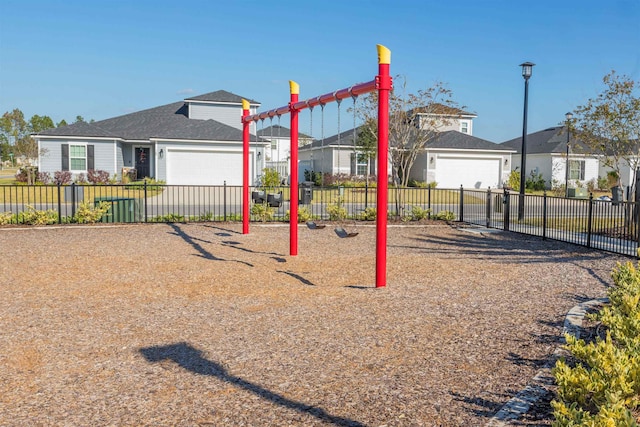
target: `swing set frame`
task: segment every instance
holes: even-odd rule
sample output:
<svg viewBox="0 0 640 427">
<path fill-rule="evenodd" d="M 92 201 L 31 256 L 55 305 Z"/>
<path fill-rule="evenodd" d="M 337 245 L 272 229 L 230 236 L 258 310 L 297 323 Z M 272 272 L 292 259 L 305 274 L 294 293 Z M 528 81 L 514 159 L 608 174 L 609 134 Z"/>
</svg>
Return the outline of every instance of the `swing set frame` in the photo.
<svg viewBox="0 0 640 427">
<path fill-rule="evenodd" d="M 388 139 L 389 117 L 389 92 L 392 88 L 392 79 L 390 75 L 390 50 L 382 45 L 377 45 L 378 61 L 378 73 L 373 80 L 302 101 L 299 101 L 299 84 L 290 80 L 290 103 L 284 106 L 256 114 L 250 116 L 250 102 L 242 99 L 243 112 L 241 119 L 243 126 L 243 185 L 242 202 L 243 234 L 249 234 L 249 161 L 250 127 L 251 123 L 285 114 L 290 114 L 290 160 L 291 164 L 290 181 L 290 255 L 295 257 L 298 253 L 298 136 L 298 113 L 302 110 L 352 97 L 378 90 L 378 156 L 377 173 L 376 252 L 376 287 L 386 287 L 387 223 L 388 197 Z"/>
</svg>

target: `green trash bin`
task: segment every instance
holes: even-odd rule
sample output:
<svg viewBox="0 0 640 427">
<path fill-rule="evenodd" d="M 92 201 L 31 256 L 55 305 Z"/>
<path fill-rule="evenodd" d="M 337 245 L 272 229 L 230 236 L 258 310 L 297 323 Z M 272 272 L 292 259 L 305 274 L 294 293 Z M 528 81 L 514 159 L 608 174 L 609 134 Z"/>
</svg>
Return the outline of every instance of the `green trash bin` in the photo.
<svg viewBox="0 0 640 427">
<path fill-rule="evenodd" d="M 94 200 L 94 206 L 98 206 L 100 202 L 107 202 L 111 203 L 109 210 L 105 213 L 101 219 L 101 222 L 110 223 L 130 223 L 139 222 L 142 216 L 140 210 L 140 204 L 137 198 L 107 197 L 96 197 Z"/>
</svg>

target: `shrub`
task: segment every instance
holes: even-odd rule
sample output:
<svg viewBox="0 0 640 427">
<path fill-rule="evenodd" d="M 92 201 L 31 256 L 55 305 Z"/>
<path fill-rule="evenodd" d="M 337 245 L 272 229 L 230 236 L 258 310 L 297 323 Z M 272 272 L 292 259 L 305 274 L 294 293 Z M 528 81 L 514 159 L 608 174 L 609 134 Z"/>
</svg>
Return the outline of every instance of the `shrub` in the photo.
<svg viewBox="0 0 640 427">
<path fill-rule="evenodd" d="M 78 173 L 75 178 L 74 182 L 78 184 L 86 184 L 87 182 L 86 174 L 84 173 Z"/>
<path fill-rule="evenodd" d="M 638 426 L 632 412 L 640 408 L 640 275 L 631 262 L 624 265 L 619 264 L 613 274 L 614 286 L 608 292 L 610 304 L 594 315 L 589 315 L 591 319 L 599 321 L 608 328 L 605 338 L 597 337 L 594 342 L 587 343 L 568 334 L 565 337 L 567 343 L 565 347 L 571 352 L 577 363 L 573 368 L 564 360 L 559 360 L 553 370 L 558 386 L 557 399 L 551 403 L 554 410 L 555 426 L 561 427 L 578 426 Z"/>
<path fill-rule="evenodd" d="M 428 183 L 424 181 L 420 181 L 412 179 L 410 179 L 408 183 L 408 187 L 424 188 L 428 188 L 429 187 L 434 188 L 435 186 L 430 185 L 433 183 Z"/>
<path fill-rule="evenodd" d="M 377 213 L 377 209 L 372 207 L 368 207 L 364 209 L 364 211 L 359 215 L 359 219 L 367 221 L 372 221 L 376 220 Z"/>
<path fill-rule="evenodd" d="M 277 187 L 281 186 L 281 177 L 277 170 L 272 168 L 265 168 L 262 175 L 259 180 L 259 185 L 264 191 L 268 191 Z"/>
<path fill-rule="evenodd" d="M 0 214 L 0 225 L 5 225 L 10 224 L 15 222 L 15 215 L 14 215 L 10 212 L 3 212 L 1 213 Z"/>
<path fill-rule="evenodd" d="M 344 206 L 344 198 L 340 197 L 333 203 L 328 205 L 326 209 L 329 215 L 329 219 L 333 221 L 340 221 L 346 219 L 348 213 L 346 208 Z"/>
<path fill-rule="evenodd" d="M 431 209 L 423 209 L 422 207 L 418 206 L 412 206 L 411 213 L 411 220 L 416 221 L 417 221 L 429 218 L 431 213 Z"/>
<path fill-rule="evenodd" d="M 597 188 L 601 190 L 608 189 L 608 178 L 604 177 L 598 177 L 597 182 Z"/>
<path fill-rule="evenodd" d="M 455 214 L 451 211 L 447 210 L 443 210 L 443 211 L 438 212 L 435 217 L 438 220 L 451 221 L 455 220 Z"/>
<path fill-rule="evenodd" d="M 15 180 L 20 183 L 29 183 L 29 175 L 31 172 L 31 176 L 34 182 L 36 181 L 38 176 L 38 168 L 33 166 L 22 166 L 17 172 L 15 176 Z"/>
<path fill-rule="evenodd" d="M 36 182 L 40 182 L 45 185 L 49 185 L 51 183 L 52 179 L 50 173 L 46 172 L 38 172 L 36 180 L 38 181 Z"/>
<path fill-rule="evenodd" d="M 592 193 L 594 192 L 597 186 L 597 184 L 595 178 L 592 178 L 592 179 L 586 182 L 586 186 L 589 192 Z"/>
<path fill-rule="evenodd" d="M 149 220 L 152 222 L 179 223 L 185 222 L 185 217 L 182 215 L 171 213 L 172 214 L 163 215 L 155 217 Z"/>
<path fill-rule="evenodd" d="M 57 171 L 55 172 L 54 173 L 54 183 L 58 185 L 64 185 L 71 184 L 72 182 L 72 173 L 69 171 Z"/>
<path fill-rule="evenodd" d="M 86 202 L 80 203 L 77 211 L 72 221 L 80 224 L 87 223 L 95 223 L 101 220 L 104 215 L 108 212 L 111 206 L 111 202 L 101 201 L 97 206 L 93 206 Z"/>
<path fill-rule="evenodd" d="M 266 203 L 258 203 L 254 204 L 251 208 L 251 214 L 261 221 L 266 222 L 272 220 L 274 215 L 274 209 Z"/>
<path fill-rule="evenodd" d="M 516 169 L 512 171 L 511 170 L 507 183 L 509 188 L 515 190 L 519 190 L 520 186 L 520 172 Z"/>
<path fill-rule="evenodd" d="M 87 179 L 90 183 L 95 184 L 108 184 L 110 179 L 110 175 L 107 171 L 101 170 L 89 170 L 87 175 Z"/>
<path fill-rule="evenodd" d="M 57 223 L 58 219 L 58 213 L 52 209 L 44 211 L 34 209 L 31 205 L 27 205 L 28 210 L 20 213 L 16 217 L 16 222 L 31 225 L 46 225 L 53 224 Z"/>
<path fill-rule="evenodd" d="M 298 223 L 303 223 L 308 221 L 312 219 L 312 215 L 308 208 L 306 206 L 302 206 L 298 208 Z M 288 209 L 287 211 L 284 218 L 285 222 L 290 220 L 290 212 Z"/>
<path fill-rule="evenodd" d="M 529 178 L 527 178 L 525 185 L 525 189 L 535 191 L 540 191 L 545 190 L 546 186 L 546 182 L 543 177 L 542 173 L 535 173 L 535 171 L 532 171 Z"/>
</svg>

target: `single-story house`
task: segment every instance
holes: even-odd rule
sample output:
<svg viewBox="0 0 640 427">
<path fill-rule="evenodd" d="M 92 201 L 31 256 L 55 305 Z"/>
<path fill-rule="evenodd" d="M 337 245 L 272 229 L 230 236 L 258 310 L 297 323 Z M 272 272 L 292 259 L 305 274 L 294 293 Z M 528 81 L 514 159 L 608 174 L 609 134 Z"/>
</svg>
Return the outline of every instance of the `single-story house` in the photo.
<svg viewBox="0 0 640 427">
<path fill-rule="evenodd" d="M 584 186 L 592 179 L 595 184 L 601 175 L 606 176 L 606 172 L 602 167 L 598 156 L 589 154 L 589 150 L 575 135 L 571 133 L 568 146 L 567 126 L 555 126 L 536 132 L 527 135 L 526 177 L 531 178 L 531 174 L 540 175 L 546 182 L 548 188 L 561 187 L 565 185 L 567 166 L 569 167 L 568 181 L 569 187 Z M 512 149 L 516 151 L 513 157 L 512 170 L 520 169 L 522 145 L 522 136 L 500 143 L 504 147 Z"/>
<path fill-rule="evenodd" d="M 419 154 L 410 172 L 410 178 L 426 182 L 436 182 L 438 188 L 457 188 L 461 185 L 465 188 L 500 188 L 508 178 L 513 150 L 476 137 L 453 130 L 449 130 L 437 134 L 425 147 L 424 151 Z M 368 167 L 371 174 L 376 174 L 376 159 L 369 161 L 358 152 L 358 147 L 354 143 L 354 133 L 352 129 L 322 140 L 299 148 L 300 169 L 309 169 L 315 172 L 334 174 L 364 175 Z M 357 129 L 355 138 L 357 143 Z"/>
<path fill-rule="evenodd" d="M 456 188 L 460 187 L 480 189 L 493 188 L 501 188 L 508 179 L 511 169 L 513 150 L 474 136 L 453 130 L 440 132 L 426 144 L 423 152 L 418 155 L 410 172 L 410 177 L 416 180 L 430 183 L 435 182 L 438 188 Z"/>
<path fill-rule="evenodd" d="M 40 155 L 38 161 L 39 171 L 53 174 L 57 171 L 69 171 L 76 175 L 92 170 L 103 170 L 119 178 L 130 169 L 135 169 L 137 178 L 149 177 L 164 181 L 171 185 L 221 185 L 225 182 L 229 185 L 242 185 L 242 97 L 223 90 L 219 90 L 157 107 L 91 123 L 80 122 L 67 126 L 47 130 L 32 136 L 37 142 Z M 255 125 L 251 128 L 250 161 L 250 176 L 253 183 L 264 167 L 265 151 L 271 143 L 256 137 Z M 260 103 L 250 100 L 250 113 L 255 114 Z"/>
</svg>

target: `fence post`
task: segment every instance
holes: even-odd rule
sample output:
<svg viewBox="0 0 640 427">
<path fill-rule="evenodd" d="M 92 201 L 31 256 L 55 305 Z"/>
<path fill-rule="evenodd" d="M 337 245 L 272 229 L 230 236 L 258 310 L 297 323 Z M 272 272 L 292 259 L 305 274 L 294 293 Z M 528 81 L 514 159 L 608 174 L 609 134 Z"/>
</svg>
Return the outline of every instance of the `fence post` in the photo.
<svg viewBox="0 0 640 427">
<path fill-rule="evenodd" d="M 226 181 L 227 180 L 223 181 L 223 192 L 224 190 L 223 197 L 223 218 L 226 223 L 227 219 L 227 185 Z"/>
<path fill-rule="evenodd" d="M 367 180 L 365 182 L 365 211 L 368 207 L 368 177 Z"/>
<path fill-rule="evenodd" d="M 487 190 L 487 194 L 486 213 L 486 227 L 488 228 L 490 227 L 491 217 L 491 191 L 490 186 Z"/>
<path fill-rule="evenodd" d="M 510 209 L 510 196 L 507 189 L 505 187 L 503 197 L 503 225 L 504 231 L 509 231 Z"/>
<path fill-rule="evenodd" d="M 75 217 L 76 207 L 76 184 L 74 181 L 71 185 L 71 190 L 72 214 L 72 218 Z"/>
<path fill-rule="evenodd" d="M 431 187 L 430 185 L 427 187 L 428 189 L 427 207 L 428 211 L 428 217 L 431 218 Z"/>
<path fill-rule="evenodd" d="M 148 222 L 147 215 L 148 217 L 147 204 L 147 196 L 148 198 L 147 191 L 147 181 L 145 178 L 144 183 L 144 221 L 145 223 Z"/>
<path fill-rule="evenodd" d="M 591 241 L 592 225 L 593 203 L 593 195 L 594 194 L 590 193 L 589 200 L 588 211 L 587 242 L 587 248 L 591 248 Z"/>
<path fill-rule="evenodd" d="M 62 222 L 61 217 L 62 219 L 62 215 L 61 211 L 62 207 L 61 200 L 61 185 L 59 181 L 57 184 L 58 208 L 58 224 L 61 224 Z"/>
<path fill-rule="evenodd" d="M 459 221 L 462 222 L 464 221 L 464 192 L 462 184 L 460 187 L 459 215 Z"/>
<path fill-rule="evenodd" d="M 546 240 L 547 217 L 547 196 L 546 189 L 543 194 L 543 237 L 542 235 L 543 240 Z"/>
</svg>

